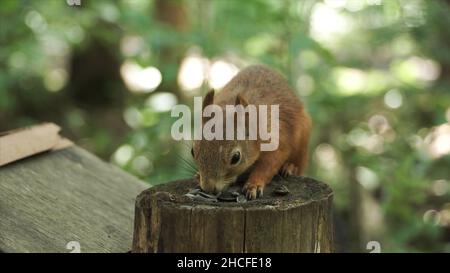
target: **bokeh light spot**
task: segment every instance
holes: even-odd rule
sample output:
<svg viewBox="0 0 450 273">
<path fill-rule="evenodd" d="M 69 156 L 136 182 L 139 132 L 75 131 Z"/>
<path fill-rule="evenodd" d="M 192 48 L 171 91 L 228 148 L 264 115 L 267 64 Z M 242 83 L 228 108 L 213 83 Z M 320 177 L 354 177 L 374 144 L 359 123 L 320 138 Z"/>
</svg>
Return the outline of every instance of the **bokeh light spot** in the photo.
<svg viewBox="0 0 450 273">
<path fill-rule="evenodd" d="M 144 68 L 133 62 L 127 61 L 121 67 L 121 75 L 127 87 L 131 91 L 141 93 L 147 93 L 155 90 L 160 84 L 162 80 L 162 75 L 160 71 L 155 67 L 144 67 Z"/>
<path fill-rule="evenodd" d="M 59 91 L 66 85 L 68 77 L 66 70 L 62 69 L 54 69 L 45 74 L 44 79 L 44 84 L 46 89 L 51 92 L 57 92 Z"/>
<path fill-rule="evenodd" d="M 440 222 L 440 214 L 438 211 L 434 210 L 429 210 L 425 212 L 423 216 L 423 221 L 426 223 L 434 225 L 438 225 Z"/>
<path fill-rule="evenodd" d="M 392 89 L 387 92 L 384 97 L 384 103 L 390 108 L 394 109 L 398 108 L 402 105 L 403 101 L 403 98 L 401 94 L 398 90 L 394 89 Z"/>
<path fill-rule="evenodd" d="M 424 143 L 428 152 L 432 158 L 438 158 L 445 155 L 450 154 L 450 124 L 447 123 L 433 128 L 429 134 L 424 138 Z"/>
<path fill-rule="evenodd" d="M 440 179 L 438 180 L 433 181 L 432 185 L 431 189 L 432 188 L 433 193 L 437 196 L 442 196 L 444 195 L 448 192 L 449 188 L 449 182 L 443 179 Z"/>
<path fill-rule="evenodd" d="M 379 179 L 377 174 L 369 168 L 361 166 L 356 167 L 356 180 L 366 189 L 371 191 L 377 188 L 379 184 Z"/>
<path fill-rule="evenodd" d="M 114 161 L 121 166 L 125 166 L 131 159 L 133 156 L 134 152 L 134 148 L 130 145 L 126 144 L 119 147 L 116 151 L 113 156 L 114 157 Z"/>
<path fill-rule="evenodd" d="M 207 70 L 208 65 L 208 60 L 203 58 L 200 54 L 194 53 L 184 58 L 181 64 L 178 76 L 178 83 L 182 90 L 187 91 L 192 91 L 197 89 L 202 86 L 205 79 L 205 74 Z"/>
<path fill-rule="evenodd" d="M 231 78 L 237 74 L 239 70 L 234 65 L 223 60 L 218 60 L 213 62 L 209 71 L 209 84 L 212 88 L 217 89 L 219 89 L 223 87 L 227 83 L 231 80 Z"/>
<path fill-rule="evenodd" d="M 166 92 L 159 92 L 157 93 L 152 95 L 147 99 L 145 103 L 147 107 L 156 112 L 162 112 L 169 111 L 171 110 L 173 106 L 177 104 L 177 100 L 176 96 L 172 93 Z"/>
</svg>

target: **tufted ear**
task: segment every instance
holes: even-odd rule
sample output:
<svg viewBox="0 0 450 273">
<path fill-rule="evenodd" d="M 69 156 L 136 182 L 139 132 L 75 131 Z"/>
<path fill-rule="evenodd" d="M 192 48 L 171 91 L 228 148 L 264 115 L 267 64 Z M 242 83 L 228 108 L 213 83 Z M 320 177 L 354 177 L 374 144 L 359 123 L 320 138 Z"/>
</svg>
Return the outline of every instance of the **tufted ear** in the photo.
<svg viewBox="0 0 450 273">
<path fill-rule="evenodd" d="M 235 105 L 243 105 L 244 107 L 248 106 L 248 103 L 246 99 L 239 94 L 238 94 L 235 101 Z"/>
<path fill-rule="evenodd" d="M 202 110 L 204 110 L 206 106 L 207 106 L 213 103 L 214 97 L 214 89 L 213 89 L 209 91 L 206 95 L 203 101 L 202 106 Z"/>
<path fill-rule="evenodd" d="M 202 106 L 202 112 L 204 111 L 206 107 L 212 104 L 213 104 L 214 98 L 214 93 L 215 93 L 214 89 L 211 89 L 206 95 L 203 101 Z M 202 120 L 203 124 L 207 122 L 210 118 L 206 117 L 203 117 Z"/>
<path fill-rule="evenodd" d="M 244 108 L 248 106 L 249 105 L 247 100 L 242 96 L 239 94 L 238 94 L 235 101 L 235 106 L 240 105 L 242 105 Z M 245 111 L 244 113 L 245 121 L 244 125 L 245 127 L 245 134 L 247 138 L 249 134 L 249 112 Z M 235 127 L 237 130 L 237 114 L 235 114 Z"/>
</svg>

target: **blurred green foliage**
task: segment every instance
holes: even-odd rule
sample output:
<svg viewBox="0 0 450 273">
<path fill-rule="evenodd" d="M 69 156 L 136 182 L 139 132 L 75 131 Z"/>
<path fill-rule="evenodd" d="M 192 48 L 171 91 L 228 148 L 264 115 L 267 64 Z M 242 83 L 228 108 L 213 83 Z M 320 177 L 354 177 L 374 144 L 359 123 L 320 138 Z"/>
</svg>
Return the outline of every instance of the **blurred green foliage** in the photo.
<svg viewBox="0 0 450 273">
<path fill-rule="evenodd" d="M 162 183 L 194 174 L 189 162 L 189 144 L 174 142 L 170 135 L 170 106 L 177 102 L 192 105 L 192 96 L 204 94 L 213 85 L 216 78 L 220 81 L 232 71 L 252 63 L 265 63 L 279 70 L 285 75 L 307 106 L 314 122 L 309 175 L 328 182 L 335 190 L 335 204 L 348 226 L 351 249 L 365 251 L 366 241 L 381 240 L 383 251 L 450 251 L 450 33 L 450 3 L 446 1 L 402 0 L 329 0 L 325 1 L 263 0 L 240 1 L 236 0 L 148 1 L 139 0 L 105 1 L 81 0 L 81 6 L 70 6 L 77 1 L 57 1 L 3 0 L 0 6 L 0 131 L 44 121 L 54 121 L 62 126 L 65 134 L 84 147 L 152 184 Z M 144 87 L 133 87 L 133 82 L 143 83 Z M 188 66 L 186 56 L 195 61 Z M 182 77 L 183 64 L 187 76 Z"/>
</svg>

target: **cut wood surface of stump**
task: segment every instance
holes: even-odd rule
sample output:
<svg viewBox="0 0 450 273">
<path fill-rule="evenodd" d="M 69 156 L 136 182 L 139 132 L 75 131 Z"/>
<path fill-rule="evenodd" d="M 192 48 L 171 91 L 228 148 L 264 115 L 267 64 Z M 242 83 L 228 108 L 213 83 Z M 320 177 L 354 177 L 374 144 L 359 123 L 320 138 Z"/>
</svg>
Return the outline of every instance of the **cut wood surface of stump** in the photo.
<svg viewBox="0 0 450 273">
<path fill-rule="evenodd" d="M 135 221 L 132 252 L 220 252 L 239 253 L 246 252 L 250 253 L 269 252 L 333 252 L 332 201 L 333 193 L 329 186 L 323 183 L 307 177 L 289 177 L 284 179 L 274 179 L 265 189 L 263 197 L 256 200 L 241 203 L 235 202 L 212 202 L 193 200 L 185 195 L 199 184 L 196 180 L 181 180 L 153 187 L 142 192 L 136 199 Z M 283 195 L 277 192 L 281 186 L 286 186 L 290 193 Z"/>
</svg>

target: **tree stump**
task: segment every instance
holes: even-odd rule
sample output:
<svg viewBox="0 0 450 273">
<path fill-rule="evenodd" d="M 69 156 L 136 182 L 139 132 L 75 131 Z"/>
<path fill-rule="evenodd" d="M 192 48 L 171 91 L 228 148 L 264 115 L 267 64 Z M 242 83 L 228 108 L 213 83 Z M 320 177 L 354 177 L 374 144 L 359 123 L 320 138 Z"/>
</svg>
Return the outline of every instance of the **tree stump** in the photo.
<svg viewBox="0 0 450 273">
<path fill-rule="evenodd" d="M 136 199 L 135 218 L 132 252 L 180 252 L 197 253 L 218 252 L 241 253 L 278 252 L 333 252 L 332 202 L 333 192 L 327 184 L 306 177 L 275 178 L 266 188 L 263 197 L 259 199 L 242 203 L 234 202 L 210 202 L 194 200 L 184 195 L 199 184 L 196 180 L 181 180 L 153 187 L 142 192 Z M 282 195 L 279 191 L 281 185 L 287 186 L 289 193 Z"/>
</svg>

